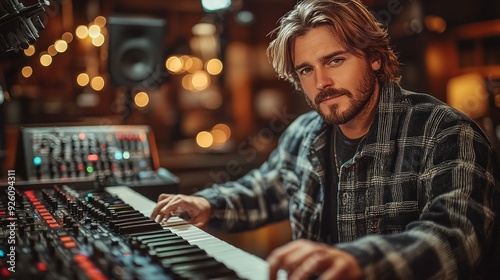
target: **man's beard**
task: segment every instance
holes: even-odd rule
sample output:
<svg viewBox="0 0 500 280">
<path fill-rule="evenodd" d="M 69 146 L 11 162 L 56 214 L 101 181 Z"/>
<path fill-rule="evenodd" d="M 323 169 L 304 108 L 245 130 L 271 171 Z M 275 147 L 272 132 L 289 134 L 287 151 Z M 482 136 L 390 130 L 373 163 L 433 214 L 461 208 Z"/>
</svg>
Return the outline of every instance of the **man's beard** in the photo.
<svg viewBox="0 0 500 280">
<path fill-rule="evenodd" d="M 309 99 L 305 93 L 303 93 L 308 104 L 313 108 L 328 122 L 337 125 L 345 124 L 361 113 L 370 100 L 376 88 L 377 79 L 371 68 L 367 66 L 363 80 L 356 90 L 359 96 L 355 97 L 349 90 L 342 88 L 338 89 L 328 88 L 323 89 L 315 98 L 314 103 Z M 328 114 L 326 114 L 320 110 L 320 103 L 324 100 L 329 98 L 342 96 L 343 94 L 350 99 L 350 106 L 343 112 L 339 112 L 338 108 L 338 104 L 333 104 L 328 107 Z"/>
</svg>

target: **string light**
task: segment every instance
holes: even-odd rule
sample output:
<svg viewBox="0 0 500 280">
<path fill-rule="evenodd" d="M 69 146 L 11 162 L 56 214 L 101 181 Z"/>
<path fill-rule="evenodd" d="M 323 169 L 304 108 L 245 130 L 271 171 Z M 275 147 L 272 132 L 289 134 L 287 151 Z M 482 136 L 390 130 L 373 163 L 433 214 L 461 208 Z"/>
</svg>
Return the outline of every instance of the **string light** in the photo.
<svg viewBox="0 0 500 280">
<path fill-rule="evenodd" d="M 29 57 L 30 56 L 34 55 L 35 51 L 36 51 L 35 46 L 31 45 L 26 49 L 24 50 L 24 54 Z"/>
<path fill-rule="evenodd" d="M 105 26 L 107 21 L 105 17 L 101 16 L 97 16 L 94 20 L 94 24 L 100 27 L 104 27 Z"/>
<path fill-rule="evenodd" d="M 165 65 L 167 70 L 173 73 L 178 73 L 182 71 L 183 67 L 183 62 L 179 57 L 175 56 L 170 56 L 166 61 Z"/>
<path fill-rule="evenodd" d="M 25 66 L 21 71 L 23 77 L 28 78 L 33 74 L 33 70 L 32 67 L 28 66 Z"/>
<path fill-rule="evenodd" d="M 50 56 L 54 56 L 57 55 L 58 51 L 56 49 L 54 45 L 50 45 L 47 49 L 47 51 Z"/>
<path fill-rule="evenodd" d="M 88 85 L 88 84 L 90 80 L 90 79 L 87 73 L 80 73 L 77 77 L 77 81 L 78 85 L 83 87 L 84 86 Z"/>
<path fill-rule="evenodd" d="M 52 62 L 52 56 L 51 56 L 47 53 L 40 56 L 40 61 L 41 65 L 46 67 L 50 65 Z"/>
<path fill-rule="evenodd" d="M 88 36 L 89 32 L 88 27 L 84 25 L 81 25 L 77 27 L 75 31 L 76 36 L 81 39 L 85 39 Z"/>
<path fill-rule="evenodd" d="M 66 51 L 68 47 L 68 43 L 66 41 L 62 40 L 57 40 L 54 44 L 54 46 L 57 52 L 62 53 Z"/>
<path fill-rule="evenodd" d="M 208 87 L 209 83 L 210 82 L 209 77 L 205 71 L 201 70 L 193 74 L 191 81 L 193 88 L 200 91 L 205 89 Z"/>
<path fill-rule="evenodd" d="M 213 137 L 211 133 L 206 131 L 202 131 L 198 133 L 196 137 L 196 141 L 198 145 L 199 146 L 203 148 L 207 148 L 211 146 L 213 143 Z"/>
<path fill-rule="evenodd" d="M 223 66 L 222 62 L 218 59 L 209 59 L 211 60 L 207 61 L 205 68 L 208 73 L 212 75 L 217 75 L 221 73 L 223 68 Z"/>
<path fill-rule="evenodd" d="M 73 40 L 73 34 L 70 32 L 65 32 L 62 36 L 61 38 L 68 43 L 71 43 Z"/>
<path fill-rule="evenodd" d="M 136 94 L 134 98 L 134 101 L 137 106 L 142 108 L 143 107 L 147 106 L 149 103 L 149 97 L 147 93 L 145 92 L 140 92 Z"/>
<path fill-rule="evenodd" d="M 99 47 L 103 45 L 105 41 L 105 37 L 101 34 L 100 33 L 97 37 L 93 38 L 92 39 L 92 44 L 97 47 Z"/>
<path fill-rule="evenodd" d="M 101 34 L 101 30 L 99 26 L 94 24 L 90 26 L 89 25 L 88 32 L 88 36 L 92 38 L 96 38 Z"/>
<path fill-rule="evenodd" d="M 93 77 L 90 82 L 91 88 L 96 91 L 99 91 L 103 89 L 105 84 L 104 79 L 100 76 L 95 76 L 97 77 Z"/>
</svg>

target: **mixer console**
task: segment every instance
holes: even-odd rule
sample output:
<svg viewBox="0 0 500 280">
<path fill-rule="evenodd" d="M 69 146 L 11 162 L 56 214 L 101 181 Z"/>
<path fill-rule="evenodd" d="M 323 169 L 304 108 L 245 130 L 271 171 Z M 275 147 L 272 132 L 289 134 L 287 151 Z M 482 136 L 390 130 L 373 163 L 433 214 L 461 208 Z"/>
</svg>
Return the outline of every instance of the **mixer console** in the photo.
<svg viewBox="0 0 500 280">
<path fill-rule="evenodd" d="M 155 200 L 161 192 L 178 192 L 178 178 L 167 170 L 159 167 L 159 161 L 153 134 L 149 127 L 144 125 L 111 125 L 109 126 L 68 126 L 26 127 L 21 130 L 16 172 L 30 185 L 41 185 L 45 187 L 54 183 L 87 183 L 86 188 L 120 185 L 141 188 L 148 197 Z"/>
<path fill-rule="evenodd" d="M 210 256 L 202 249 L 152 220 L 113 194 L 96 190 L 77 190 L 65 185 L 55 185 L 50 188 L 20 191 L 13 188 L 8 188 L 0 194 L 0 213 L 2 224 L 0 235 L 0 278 L 7 279 L 158 279 L 238 279 L 237 274 L 222 263 Z"/>
</svg>

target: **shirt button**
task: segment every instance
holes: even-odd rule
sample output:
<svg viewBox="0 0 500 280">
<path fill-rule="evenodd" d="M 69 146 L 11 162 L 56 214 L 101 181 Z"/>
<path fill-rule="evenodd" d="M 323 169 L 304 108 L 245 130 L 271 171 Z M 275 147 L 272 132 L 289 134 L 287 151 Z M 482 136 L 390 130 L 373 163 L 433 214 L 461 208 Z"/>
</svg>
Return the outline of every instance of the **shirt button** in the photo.
<svg viewBox="0 0 500 280">
<path fill-rule="evenodd" d="M 348 200 L 348 194 L 346 193 L 343 194 L 342 203 L 344 205 L 346 205 Z"/>
</svg>

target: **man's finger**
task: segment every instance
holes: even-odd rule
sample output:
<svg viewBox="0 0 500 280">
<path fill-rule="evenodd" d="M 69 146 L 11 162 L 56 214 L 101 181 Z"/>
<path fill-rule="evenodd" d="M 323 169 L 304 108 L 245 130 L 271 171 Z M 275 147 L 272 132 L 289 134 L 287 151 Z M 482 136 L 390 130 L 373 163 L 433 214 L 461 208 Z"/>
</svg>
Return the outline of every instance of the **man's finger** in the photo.
<svg viewBox="0 0 500 280">
<path fill-rule="evenodd" d="M 166 198 L 157 203 L 156 207 L 153 210 L 150 216 L 150 218 L 154 220 L 159 214 L 163 207 L 168 204 L 172 197 L 168 196 Z"/>
<path fill-rule="evenodd" d="M 284 267 L 289 269 L 289 267 L 285 267 L 290 264 L 286 260 L 287 257 L 300 246 L 300 241 L 295 241 L 274 250 L 271 253 L 267 259 L 267 261 L 269 264 L 269 280 L 275 280 L 277 276 L 277 272 L 278 272 L 280 268 Z"/>
</svg>

